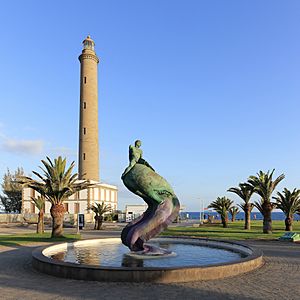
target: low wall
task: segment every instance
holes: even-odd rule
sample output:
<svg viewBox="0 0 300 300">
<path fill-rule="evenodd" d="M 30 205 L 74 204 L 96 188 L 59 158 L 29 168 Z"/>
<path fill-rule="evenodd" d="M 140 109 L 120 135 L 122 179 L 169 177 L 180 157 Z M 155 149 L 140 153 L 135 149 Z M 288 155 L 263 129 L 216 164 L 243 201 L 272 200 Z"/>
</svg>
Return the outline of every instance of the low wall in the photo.
<svg viewBox="0 0 300 300">
<path fill-rule="evenodd" d="M 23 222 L 23 215 L 21 214 L 0 214 L 0 223 L 19 223 Z"/>
<path fill-rule="evenodd" d="M 38 219 L 38 214 L 32 213 L 26 213 L 24 214 L 0 214 L 0 223 L 37 223 Z M 77 214 L 73 214 L 65 213 L 64 217 L 64 221 L 65 223 L 69 223 L 71 225 L 77 225 Z M 85 214 L 85 222 L 87 223 L 91 223 L 94 221 L 93 216 L 93 214 L 89 213 L 91 214 Z M 44 223 L 47 224 L 47 223 L 51 224 L 52 220 L 51 215 L 49 214 L 45 214 L 44 217 Z"/>
</svg>

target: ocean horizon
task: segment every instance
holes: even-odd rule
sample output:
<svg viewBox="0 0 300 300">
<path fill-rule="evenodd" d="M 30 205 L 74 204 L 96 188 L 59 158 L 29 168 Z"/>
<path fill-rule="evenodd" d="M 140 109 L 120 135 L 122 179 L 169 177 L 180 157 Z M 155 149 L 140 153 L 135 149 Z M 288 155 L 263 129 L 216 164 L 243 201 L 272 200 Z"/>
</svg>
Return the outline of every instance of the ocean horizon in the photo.
<svg viewBox="0 0 300 300">
<path fill-rule="evenodd" d="M 199 211 L 197 212 L 181 212 L 180 215 L 182 219 L 188 219 L 193 220 L 200 219 L 200 213 Z M 282 212 L 272 212 L 272 220 L 285 220 L 285 214 Z M 251 220 L 263 220 L 263 215 L 259 212 L 251 212 Z M 216 212 L 212 211 L 205 211 L 204 213 L 204 217 L 206 220 L 208 215 L 213 216 L 217 219 L 220 219 L 220 215 Z M 239 212 L 236 217 L 236 220 L 244 220 L 244 212 Z M 294 214 L 294 221 L 300 221 L 300 215 L 298 214 Z M 229 212 L 229 214 L 228 213 L 230 219 L 231 216 Z"/>
</svg>

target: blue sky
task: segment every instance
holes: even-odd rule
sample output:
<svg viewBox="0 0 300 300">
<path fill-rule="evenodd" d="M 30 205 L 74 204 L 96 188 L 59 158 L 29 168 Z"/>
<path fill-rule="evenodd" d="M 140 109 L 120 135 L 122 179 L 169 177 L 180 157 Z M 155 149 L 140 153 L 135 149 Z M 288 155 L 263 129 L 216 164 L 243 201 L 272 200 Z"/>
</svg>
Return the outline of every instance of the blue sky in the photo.
<svg viewBox="0 0 300 300">
<path fill-rule="evenodd" d="M 144 158 L 164 177 L 169 181 L 187 210 L 199 210 L 201 198 L 206 205 L 218 196 L 227 196 L 239 203 L 239 199 L 225 191 L 261 170 L 276 169 L 275 176 L 283 173 L 287 176 L 278 189 L 300 187 L 299 127 L 300 91 L 300 1 L 253 0 L 203 1 L 38 1 L 24 1 L 6 1 L 1 4 L 0 19 L 1 44 L 0 95 L 1 102 L 0 119 L 0 177 L 9 167 L 12 171 L 21 165 L 27 173 L 37 169 L 41 159 L 47 156 L 66 155 L 69 161 L 77 161 L 79 102 L 79 64 L 78 57 L 81 52 L 81 41 L 90 33 L 96 44 L 96 53 L 100 57 L 99 72 L 99 112 L 101 180 L 119 186 L 119 203 L 121 208 L 127 203 L 142 203 L 139 199 L 127 192 L 119 178 L 128 162 L 128 145 L 138 138 L 143 142 Z"/>
</svg>

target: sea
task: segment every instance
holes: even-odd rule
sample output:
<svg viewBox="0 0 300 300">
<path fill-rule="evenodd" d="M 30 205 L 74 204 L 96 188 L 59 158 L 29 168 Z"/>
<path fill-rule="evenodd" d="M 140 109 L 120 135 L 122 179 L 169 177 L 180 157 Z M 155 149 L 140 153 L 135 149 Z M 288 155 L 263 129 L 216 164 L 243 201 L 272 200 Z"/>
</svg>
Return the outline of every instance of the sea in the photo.
<svg viewBox="0 0 300 300">
<path fill-rule="evenodd" d="M 200 218 L 200 212 L 182 212 L 181 211 L 180 216 L 182 219 L 193 220 L 199 220 Z M 282 212 L 272 212 L 272 220 L 285 220 L 285 214 Z M 208 215 L 212 216 L 216 219 L 220 219 L 220 215 L 216 212 L 212 211 L 205 211 L 204 214 L 204 219 L 207 219 Z M 263 215 L 259 212 L 251 212 L 251 220 L 263 220 Z M 244 212 L 239 212 L 236 217 L 236 220 L 244 220 Z M 295 213 L 294 217 L 294 221 L 300 221 L 300 215 Z M 232 217 L 228 213 L 229 218 Z M 203 217 L 203 211 L 202 213 L 202 219 Z"/>
</svg>

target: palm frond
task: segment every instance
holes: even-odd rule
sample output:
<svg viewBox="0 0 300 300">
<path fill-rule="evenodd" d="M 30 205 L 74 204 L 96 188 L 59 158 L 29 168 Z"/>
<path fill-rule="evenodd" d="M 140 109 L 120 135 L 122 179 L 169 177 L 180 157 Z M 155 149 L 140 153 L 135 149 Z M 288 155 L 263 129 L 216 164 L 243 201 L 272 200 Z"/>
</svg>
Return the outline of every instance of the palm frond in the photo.
<svg viewBox="0 0 300 300">
<path fill-rule="evenodd" d="M 233 201 L 228 198 L 224 197 L 218 197 L 215 201 L 211 202 L 208 208 L 212 208 L 222 216 L 225 217 L 226 215 L 233 203 Z"/>
<path fill-rule="evenodd" d="M 90 205 L 88 209 L 91 209 L 96 215 L 101 216 L 107 212 L 111 212 L 112 210 L 111 206 L 104 203 L 105 202 L 97 203 L 96 202 L 92 205 Z"/>
<path fill-rule="evenodd" d="M 37 172 L 33 171 L 33 174 L 37 176 L 41 181 L 37 181 L 29 177 L 22 176 L 20 179 L 20 183 L 35 190 L 43 196 L 49 201 L 53 204 L 59 204 L 67 199 L 76 192 L 81 190 L 90 188 L 94 185 L 86 181 L 76 182 L 78 177 L 77 173 L 72 175 L 72 172 L 75 165 L 74 160 L 66 170 L 66 159 L 59 156 L 58 158 L 54 159 L 54 163 L 49 157 L 46 157 L 46 160 L 42 160 L 43 167 L 40 167 L 42 174 Z"/>
<path fill-rule="evenodd" d="M 239 187 L 233 187 L 228 189 L 228 192 L 231 192 L 237 194 L 245 203 L 246 204 L 250 203 L 250 200 L 254 192 L 254 190 L 253 186 L 248 183 L 241 183 L 240 182 Z M 245 211 L 243 207 L 245 206 L 238 205 Z"/>
<path fill-rule="evenodd" d="M 239 212 L 239 211 L 238 207 L 234 206 L 233 206 L 229 208 L 229 212 L 232 216 L 236 216 Z"/>
<path fill-rule="evenodd" d="M 38 209 L 39 210 L 43 209 L 45 204 L 45 197 L 43 196 L 38 196 L 36 197 L 31 197 L 31 199 L 35 204 L 35 205 Z"/>
<path fill-rule="evenodd" d="M 276 196 L 272 198 L 276 200 L 276 204 L 277 208 L 281 209 L 287 217 L 290 217 L 298 211 L 300 210 L 300 190 L 295 188 L 291 191 L 286 188 L 284 188 L 283 192 L 277 192 L 277 196 Z"/>
<path fill-rule="evenodd" d="M 256 176 L 249 176 L 248 180 L 248 184 L 252 186 L 253 188 L 254 193 L 258 194 L 265 202 L 270 202 L 271 204 L 271 197 L 273 192 L 278 184 L 286 177 L 283 173 L 274 180 L 273 179 L 273 174 L 275 170 L 274 168 L 270 173 L 270 171 L 264 172 L 260 170 L 257 174 Z"/>
</svg>

